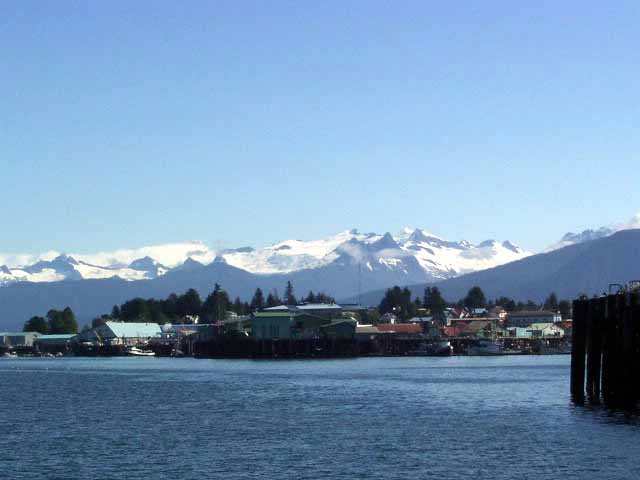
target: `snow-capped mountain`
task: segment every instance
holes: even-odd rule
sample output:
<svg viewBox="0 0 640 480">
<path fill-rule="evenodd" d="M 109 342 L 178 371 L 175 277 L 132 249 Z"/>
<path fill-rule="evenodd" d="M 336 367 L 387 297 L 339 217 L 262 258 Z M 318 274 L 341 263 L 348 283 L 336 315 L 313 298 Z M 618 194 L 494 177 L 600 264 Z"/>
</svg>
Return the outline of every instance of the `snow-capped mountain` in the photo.
<svg viewBox="0 0 640 480">
<path fill-rule="evenodd" d="M 529 253 L 510 243 L 490 240 L 474 245 L 466 241 L 453 242 L 444 240 L 421 229 L 406 229 L 398 235 L 369 233 L 348 230 L 324 239 L 307 241 L 289 240 L 262 248 L 246 247 L 215 252 L 201 242 L 189 242 L 89 254 L 55 254 L 48 252 L 40 256 L 21 255 L 7 256 L 0 255 L 0 260 L 33 259 L 33 263 L 3 265 L 0 269 L 0 283 L 5 284 L 22 281 L 35 282 L 49 282 L 67 280 L 100 279 L 115 277 L 130 281 L 157 278 L 171 271 L 191 271 L 216 262 L 223 262 L 231 266 L 254 274 L 269 275 L 320 269 L 324 267 L 353 267 L 374 274 L 378 272 L 392 272 L 411 282 L 444 279 L 524 258 Z"/>
<path fill-rule="evenodd" d="M 557 242 L 548 247 L 545 251 L 551 251 L 568 246 L 607 237 L 619 231 L 634 229 L 640 228 L 640 211 L 627 222 L 605 226 L 595 229 L 587 229 L 578 233 L 568 232 Z"/>
</svg>

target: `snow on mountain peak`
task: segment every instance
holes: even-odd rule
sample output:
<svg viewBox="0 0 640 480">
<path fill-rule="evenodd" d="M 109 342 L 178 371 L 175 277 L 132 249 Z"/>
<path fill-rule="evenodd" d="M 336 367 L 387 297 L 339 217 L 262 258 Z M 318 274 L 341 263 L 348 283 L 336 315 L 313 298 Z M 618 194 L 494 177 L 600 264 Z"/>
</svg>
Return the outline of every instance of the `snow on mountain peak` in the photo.
<svg viewBox="0 0 640 480">
<path fill-rule="evenodd" d="M 525 257 L 528 253 L 508 242 L 487 241 L 475 246 L 465 241 L 457 242 L 444 240 L 422 229 L 406 228 L 400 235 L 363 233 L 356 229 L 347 230 L 319 240 L 287 240 L 262 248 L 246 247 L 215 252 L 202 242 L 196 241 L 175 243 L 91 254 L 76 254 L 68 255 L 51 252 L 38 256 L 28 255 L 0 256 L 0 260 L 7 259 L 34 259 L 32 264 L 8 266 L 0 270 L 0 282 L 25 281 L 54 281 L 76 279 L 119 277 L 126 280 L 136 280 L 156 278 L 171 270 L 193 270 L 216 261 L 257 274 L 286 273 L 306 269 L 317 269 L 334 263 L 346 265 L 360 264 L 371 271 L 382 269 L 419 276 L 421 271 L 425 279 L 444 278 L 494 266 Z"/>
<path fill-rule="evenodd" d="M 607 237 L 619 231 L 640 228 L 640 212 L 637 212 L 631 219 L 626 222 L 601 227 L 597 229 L 586 229 L 578 233 L 568 232 L 557 242 L 548 247 L 544 252 L 547 252 L 568 246 Z"/>
</svg>

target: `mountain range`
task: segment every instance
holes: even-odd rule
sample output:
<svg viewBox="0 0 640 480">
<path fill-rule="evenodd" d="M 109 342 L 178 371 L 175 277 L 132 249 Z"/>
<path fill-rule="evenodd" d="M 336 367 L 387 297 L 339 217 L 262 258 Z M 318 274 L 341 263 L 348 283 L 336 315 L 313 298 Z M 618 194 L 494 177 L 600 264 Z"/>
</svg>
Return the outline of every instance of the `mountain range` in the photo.
<svg viewBox="0 0 640 480">
<path fill-rule="evenodd" d="M 370 272 L 397 272 L 405 276 L 407 281 L 429 281 L 449 278 L 523 258 L 529 253 L 507 241 L 501 243 L 490 239 L 475 245 L 465 241 L 447 241 L 419 229 L 406 229 L 399 235 L 368 233 L 364 234 L 352 229 L 325 239 L 308 241 L 288 240 L 263 248 L 246 247 L 215 252 L 201 242 L 189 242 L 94 254 L 59 254 L 52 252 L 33 257 L 33 263 L 16 264 L 18 259 L 29 260 L 30 256 L 3 256 L 14 263 L 0 266 L 0 286 L 20 282 L 38 283 L 77 280 L 116 278 L 128 281 L 155 279 L 170 272 L 223 261 L 229 265 L 253 274 L 262 275 L 289 274 L 305 270 L 314 270 L 341 265 L 351 265 Z"/>
<path fill-rule="evenodd" d="M 595 293 L 611 282 L 625 281 L 640 276 L 634 262 L 640 242 L 640 230 L 626 230 L 640 224 L 640 215 L 627 224 L 567 234 L 558 243 L 541 253 L 534 255 L 507 241 L 489 240 L 475 244 L 465 241 L 448 241 L 420 229 L 406 229 L 396 235 L 346 231 L 325 239 L 308 241 L 288 240 L 263 248 L 247 247 L 214 251 L 201 242 L 188 242 L 92 254 L 61 254 L 52 251 L 41 255 L 0 255 L 0 329 L 19 328 L 30 315 L 42 315 L 51 308 L 72 307 L 82 323 L 111 310 L 112 306 L 134 297 L 159 298 L 195 287 L 203 297 L 212 290 L 214 283 L 220 283 L 230 294 L 248 300 L 258 286 L 265 292 L 276 289 L 282 292 L 287 281 L 292 282 L 299 297 L 310 291 L 323 291 L 341 300 L 362 300 L 364 304 L 377 304 L 385 289 L 393 285 L 410 285 L 418 295 L 426 284 L 438 284 L 448 299 L 459 299 L 472 285 L 480 285 L 490 297 L 505 295 L 524 300 L 529 299 L 540 300 L 553 289 L 560 295 L 570 297 L 580 292 Z"/>
</svg>

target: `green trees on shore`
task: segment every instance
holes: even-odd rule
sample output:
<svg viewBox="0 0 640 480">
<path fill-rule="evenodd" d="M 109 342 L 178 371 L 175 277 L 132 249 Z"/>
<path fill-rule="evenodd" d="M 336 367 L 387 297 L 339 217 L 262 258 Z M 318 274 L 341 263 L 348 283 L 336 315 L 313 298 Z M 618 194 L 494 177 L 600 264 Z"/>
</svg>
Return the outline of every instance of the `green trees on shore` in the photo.
<svg viewBox="0 0 640 480">
<path fill-rule="evenodd" d="M 40 316 L 35 316 L 31 318 L 24 324 L 23 331 L 37 332 L 41 334 L 74 334 L 78 332 L 78 325 L 74 314 L 70 307 L 66 307 L 63 311 L 52 309 L 47 313 L 46 319 Z"/>
</svg>

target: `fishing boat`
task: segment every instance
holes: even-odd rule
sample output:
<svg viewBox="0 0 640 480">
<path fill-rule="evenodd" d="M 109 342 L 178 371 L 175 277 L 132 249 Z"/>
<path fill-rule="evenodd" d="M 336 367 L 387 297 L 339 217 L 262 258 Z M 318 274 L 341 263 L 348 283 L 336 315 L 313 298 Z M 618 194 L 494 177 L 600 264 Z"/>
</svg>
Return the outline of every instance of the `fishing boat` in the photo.
<svg viewBox="0 0 640 480">
<path fill-rule="evenodd" d="M 150 350 L 144 350 L 140 348 L 134 346 L 127 349 L 127 354 L 131 356 L 155 356 L 154 352 Z"/>
<path fill-rule="evenodd" d="M 502 344 L 496 341 L 484 339 L 481 339 L 470 345 L 468 349 L 468 355 L 476 356 L 497 355 L 502 355 Z"/>
</svg>

